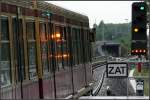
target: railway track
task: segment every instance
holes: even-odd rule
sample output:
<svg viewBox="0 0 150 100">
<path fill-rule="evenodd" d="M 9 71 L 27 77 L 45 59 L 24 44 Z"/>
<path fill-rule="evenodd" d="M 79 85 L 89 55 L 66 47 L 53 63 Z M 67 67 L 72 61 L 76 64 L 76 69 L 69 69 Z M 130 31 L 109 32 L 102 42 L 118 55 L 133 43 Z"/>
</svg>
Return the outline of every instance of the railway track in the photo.
<svg viewBox="0 0 150 100">
<path fill-rule="evenodd" d="M 96 96 L 99 92 L 102 86 L 105 74 L 106 70 L 107 58 L 106 56 L 99 56 L 101 57 L 97 57 L 93 58 L 92 69 L 93 73 L 93 77 L 95 81 L 95 85 L 93 89 L 92 95 Z"/>
</svg>

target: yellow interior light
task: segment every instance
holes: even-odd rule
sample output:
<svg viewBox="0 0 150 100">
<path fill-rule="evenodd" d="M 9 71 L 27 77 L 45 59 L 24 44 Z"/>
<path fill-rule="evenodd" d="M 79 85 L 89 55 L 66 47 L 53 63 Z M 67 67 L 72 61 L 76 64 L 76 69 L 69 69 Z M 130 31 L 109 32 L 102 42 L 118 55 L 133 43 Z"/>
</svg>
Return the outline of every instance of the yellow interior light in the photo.
<svg viewBox="0 0 150 100">
<path fill-rule="evenodd" d="M 55 38 L 53 34 L 52 35 L 52 39 Z"/>
<path fill-rule="evenodd" d="M 63 57 L 66 58 L 67 56 L 67 54 L 63 54 Z"/>
<path fill-rule="evenodd" d="M 60 34 L 58 33 L 56 33 L 56 37 L 59 38 L 60 38 Z"/>
</svg>

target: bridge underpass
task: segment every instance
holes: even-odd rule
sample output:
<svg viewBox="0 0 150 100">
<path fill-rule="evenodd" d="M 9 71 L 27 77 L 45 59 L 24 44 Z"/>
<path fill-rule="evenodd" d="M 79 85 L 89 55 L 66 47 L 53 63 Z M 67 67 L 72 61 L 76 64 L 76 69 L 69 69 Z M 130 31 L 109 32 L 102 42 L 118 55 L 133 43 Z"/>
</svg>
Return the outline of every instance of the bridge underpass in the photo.
<svg viewBox="0 0 150 100">
<path fill-rule="evenodd" d="M 114 57 L 118 57 L 121 56 L 121 47 L 120 43 L 114 43 L 110 41 L 98 41 L 94 43 L 93 46 L 94 50 L 94 54 L 92 55 L 97 56 L 103 56 L 107 55 L 108 56 L 109 55 Z"/>
</svg>

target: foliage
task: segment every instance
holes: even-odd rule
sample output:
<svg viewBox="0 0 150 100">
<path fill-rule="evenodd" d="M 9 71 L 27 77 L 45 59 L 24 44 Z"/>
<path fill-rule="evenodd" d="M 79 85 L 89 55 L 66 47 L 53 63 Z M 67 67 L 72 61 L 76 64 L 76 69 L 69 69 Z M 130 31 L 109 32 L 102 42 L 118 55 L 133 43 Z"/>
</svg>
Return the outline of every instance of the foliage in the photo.
<svg viewBox="0 0 150 100">
<path fill-rule="evenodd" d="M 130 49 L 131 32 L 130 31 L 131 23 L 125 23 L 113 24 L 111 23 L 105 24 L 103 20 L 102 20 L 99 25 L 96 25 L 95 23 L 94 27 L 96 27 L 96 40 L 99 41 L 105 40 L 108 41 L 116 42 L 121 43 L 121 44 L 126 50 L 127 51 L 131 50 Z"/>
</svg>

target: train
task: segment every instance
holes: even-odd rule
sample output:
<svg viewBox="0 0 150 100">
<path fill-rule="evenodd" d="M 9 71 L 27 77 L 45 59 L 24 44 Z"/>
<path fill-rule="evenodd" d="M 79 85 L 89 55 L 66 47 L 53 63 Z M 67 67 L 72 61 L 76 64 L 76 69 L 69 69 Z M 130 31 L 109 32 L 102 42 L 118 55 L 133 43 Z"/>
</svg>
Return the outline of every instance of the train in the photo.
<svg viewBox="0 0 150 100">
<path fill-rule="evenodd" d="M 86 95 L 86 93 L 91 93 L 92 89 L 93 80 L 92 75 L 92 63 L 91 65 L 92 55 L 91 44 L 93 35 L 89 26 L 89 20 L 87 16 L 57 6 L 44 1 L 32 0 L 1 0 L 0 3 L 0 99 L 47 99 L 66 98 L 73 97 L 81 95 Z M 85 90 L 84 92 L 81 90 Z"/>
</svg>

